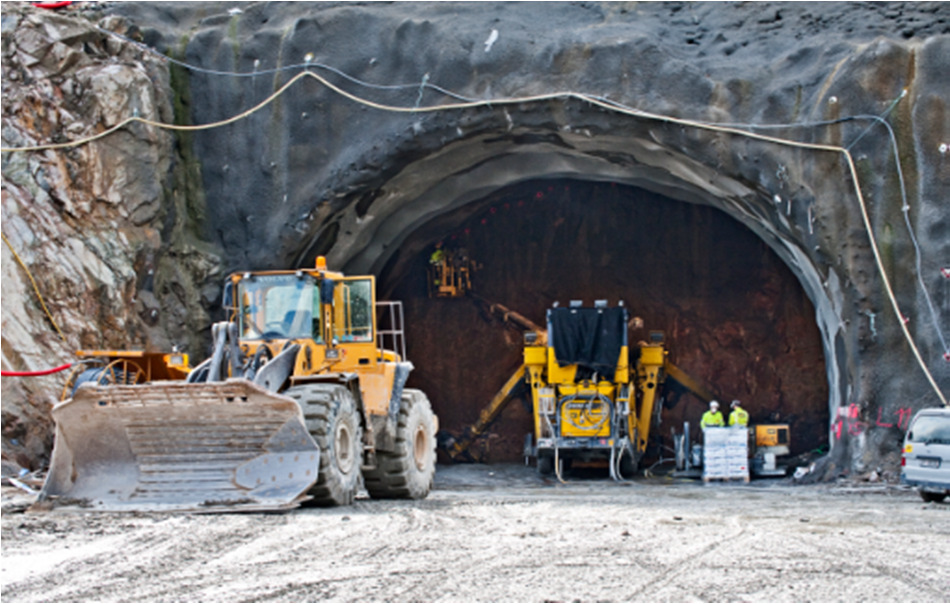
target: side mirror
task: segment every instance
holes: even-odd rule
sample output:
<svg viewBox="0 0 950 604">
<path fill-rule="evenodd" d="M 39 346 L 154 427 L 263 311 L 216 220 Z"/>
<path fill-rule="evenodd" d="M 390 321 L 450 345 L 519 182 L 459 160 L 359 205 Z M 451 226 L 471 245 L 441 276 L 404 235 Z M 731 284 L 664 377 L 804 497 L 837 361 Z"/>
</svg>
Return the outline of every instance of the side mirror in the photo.
<svg viewBox="0 0 950 604">
<path fill-rule="evenodd" d="M 226 310 L 230 310 L 234 308 L 233 295 L 233 284 L 229 279 L 225 285 L 223 290 L 222 299 L 222 308 Z"/>
</svg>

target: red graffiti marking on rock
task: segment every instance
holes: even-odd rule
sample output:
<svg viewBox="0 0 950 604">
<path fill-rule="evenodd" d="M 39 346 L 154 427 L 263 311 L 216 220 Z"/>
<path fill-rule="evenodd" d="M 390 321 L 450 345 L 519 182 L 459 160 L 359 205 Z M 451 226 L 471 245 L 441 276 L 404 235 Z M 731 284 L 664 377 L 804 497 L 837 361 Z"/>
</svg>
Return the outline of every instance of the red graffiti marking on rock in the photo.
<svg viewBox="0 0 950 604">
<path fill-rule="evenodd" d="M 858 436 L 866 430 L 869 424 L 860 420 L 860 407 L 856 404 L 852 403 L 838 410 L 838 416 L 832 426 L 832 431 L 837 441 L 846 433 L 850 436 Z M 908 407 L 901 407 L 889 412 L 880 407 L 874 426 L 880 428 L 897 428 L 905 431 L 913 414 L 913 409 Z"/>
</svg>

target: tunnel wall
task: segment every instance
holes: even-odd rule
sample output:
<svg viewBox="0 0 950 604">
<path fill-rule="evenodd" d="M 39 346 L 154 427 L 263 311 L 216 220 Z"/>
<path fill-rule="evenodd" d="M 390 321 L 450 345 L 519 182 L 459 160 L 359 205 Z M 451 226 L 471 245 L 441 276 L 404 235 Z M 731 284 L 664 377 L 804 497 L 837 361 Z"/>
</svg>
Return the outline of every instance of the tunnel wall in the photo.
<svg viewBox="0 0 950 604">
<path fill-rule="evenodd" d="M 832 449 L 828 474 L 897 466 L 900 439 L 911 411 L 938 403 L 950 384 L 942 332 L 950 321 L 950 291 L 940 269 L 950 255 L 950 225 L 944 193 L 950 183 L 946 99 L 950 97 L 947 10 L 940 3 L 876 4 L 730 4 L 630 3 L 337 5 L 332 3 L 196 4 L 120 4 L 89 8 L 62 18 L 101 25 L 143 42 L 147 48 L 126 46 L 151 64 L 148 47 L 196 66 L 197 70 L 164 63 L 168 79 L 151 78 L 168 102 L 148 111 L 161 119 L 172 108 L 177 123 L 201 124 L 229 118 L 261 101 L 305 67 L 365 99 L 408 108 L 455 102 L 445 89 L 469 99 L 498 99 L 575 90 L 652 114 L 720 124 L 757 124 L 756 132 L 802 142 L 850 146 L 873 228 L 904 317 L 891 311 L 849 173 L 840 153 L 805 149 L 628 113 L 565 98 L 416 113 L 388 112 L 346 100 L 311 78 L 302 80 L 277 100 L 238 123 L 176 137 L 147 133 L 173 143 L 172 166 L 158 166 L 160 211 L 132 226 L 152 229 L 149 244 L 169 295 L 148 297 L 155 285 L 140 275 L 129 280 L 128 307 L 152 299 L 150 307 L 128 315 L 138 330 L 133 343 L 188 343 L 208 325 L 217 301 L 217 282 L 227 270 L 310 264 L 318 252 L 349 272 L 395 270 L 423 250 L 425 238 L 409 236 L 437 225 L 439 219 L 501 188 L 537 177 L 619 182 L 679 200 L 719 208 L 754 232 L 787 264 L 813 304 L 825 354 Z M 904 319 L 938 388 L 927 382 L 900 329 Z M 885 127 L 866 120 L 833 121 L 862 115 L 884 116 L 894 131 L 901 172 Z M 4 145 L 8 143 L 8 87 L 30 84 L 12 80 L 4 63 Z M 4 51 L 17 30 L 4 3 Z M 39 139 L 66 132 L 61 124 L 37 129 Z M 58 43 L 79 48 L 89 41 L 75 35 Z M 107 44 L 126 44 L 99 32 L 87 34 Z M 21 345 L 5 337 L 5 360 Z M 362 85 L 322 66 L 329 65 L 371 85 Z M 76 113 L 99 121 L 76 100 Z M 34 246 L 25 235 L 13 241 L 20 248 Z M 4 220 L 9 207 L 5 164 Z M 68 81 L 69 63 L 55 66 Z"/>
<path fill-rule="evenodd" d="M 790 425 L 792 456 L 828 449 L 828 393 L 822 345 L 813 307 L 798 282 L 776 254 L 746 227 L 712 206 L 682 202 L 621 183 L 560 178 L 533 180 L 508 186 L 416 230 L 399 248 L 415 248 L 438 232 L 443 248 L 465 254 L 477 262 L 472 278 L 474 296 L 453 298 L 428 296 L 428 253 L 414 254 L 381 270 L 380 288 L 386 295 L 403 301 L 410 334 L 407 353 L 416 366 L 410 377 L 410 386 L 424 389 L 438 411 L 441 429 L 457 438 L 466 432 L 502 384 L 522 364 L 522 328 L 488 306 L 497 302 L 543 326 L 546 311 L 556 303 L 605 301 L 612 306 L 622 303 L 630 314 L 641 319 L 644 327 L 627 330 L 633 346 L 657 330 L 663 332 L 670 360 L 722 400 L 742 399 L 753 424 L 784 422 Z M 533 431 L 529 400 L 522 393 L 465 453 L 472 458 L 487 461 L 521 461 L 525 434 Z M 654 464 L 671 444 L 671 428 L 681 434 L 689 421 L 693 439 L 700 439 L 698 422 L 707 402 L 680 390 L 670 381 L 661 390 L 663 410 L 660 424 L 651 431 L 645 464 Z"/>
</svg>

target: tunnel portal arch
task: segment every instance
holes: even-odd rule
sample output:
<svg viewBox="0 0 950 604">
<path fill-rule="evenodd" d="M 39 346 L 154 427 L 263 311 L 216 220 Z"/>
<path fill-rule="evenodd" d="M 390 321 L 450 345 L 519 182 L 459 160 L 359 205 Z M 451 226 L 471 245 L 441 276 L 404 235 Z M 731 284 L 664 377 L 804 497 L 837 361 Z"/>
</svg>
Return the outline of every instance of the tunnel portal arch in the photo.
<svg viewBox="0 0 950 604">
<path fill-rule="evenodd" d="M 834 417 L 849 396 L 841 334 L 840 303 L 830 295 L 828 281 L 837 278 L 832 270 L 823 276 L 802 236 L 809 227 L 793 223 L 794 217 L 785 212 L 788 202 L 763 190 L 761 186 L 695 159 L 669 145 L 661 144 L 649 136 L 633 136 L 513 129 L 502 133 L 487 133 L 450 144 L 407 165 L 380 188 L 366 208 L 351 203 L 333 225 L 335 239 L 327 254 L 330 262 L 350 273 L 372 273 L 380 276 L 383 296 L 391 295 L 396 288 L 392 275 L 405 275 L 431 244 L 479 212 L 505 191 L 526 183 L 561 182 L 603 183 L 647 192 L 659 199 L 703 206 L 721 211 L 755 235 L 784 263 L 812 304 L 821 344 L 827 392 L 823 419 Z M 764 154 L 752 162 L 761 166 L 784 161 Z M 312 247 L 299 255 L 298 265 L 312 262 Z M 808 187 L 800 187 L 799 197 L 810 194 Z"/>
</svg>

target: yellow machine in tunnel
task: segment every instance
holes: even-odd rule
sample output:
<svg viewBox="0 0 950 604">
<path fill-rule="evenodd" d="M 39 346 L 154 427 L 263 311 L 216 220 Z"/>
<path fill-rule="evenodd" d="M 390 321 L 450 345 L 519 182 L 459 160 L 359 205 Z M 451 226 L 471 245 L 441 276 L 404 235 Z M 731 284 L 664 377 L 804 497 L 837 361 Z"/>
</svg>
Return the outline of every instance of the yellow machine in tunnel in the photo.
<svg viewBox="0 0 950 604">
<path fill-rule="evenodd" d="M 465 248 L 453 249 L 444 249 L 440 243 L 430 257 L 427 271 L 428 289 L 429 298 L 456 298 L 466 296 L 472 289 L 472 275 L 480 266 L 470 258 Z"/>
<path fill-rule="evenodd" d="M 469 453 L 470 446 L 483 435 L 511 401 L 519 398 L 527 386 L 533 413 L 533 430 L 526 439 L 524 451 L 525 458 L 535 458 L 540 472 L 546 475 L 576 461 L 607 461 L 611 477 L 618 480 L 633 475 L 646 451 L 651 431 L 659 424 L 661 408 L 659 392 L 667 380 L 671 380 L 703 401 L 713 400 L 715 395 L 669 360 L 663 332 L 650 332 L 648 341 L 631 346 L 627 340 L 628 324 L 642 327 L 642 320 L 628 321 L 628 313 L 621 303 L 611 309 L 604 300 L 596 302 L 593 307 L 585 307 L 579 301 L 565 308 L 555 306 L 547 311 L 547 327 L 543 328 L 512 309 L 471 294 L 472 298 L 507 325 L 524 330 L 523 362 L 482 410 L 476 422 L 457 436 L 441 434 L 440 445 L 453 460 L 477 459 Z"/>
<path fill-rule="evenodd" d="M 539 471 L 544 475 L 555 471 L 560 477 L 563 466 L 576 461 L 605 460 L 612 478 L 618 479 L 633 476 L 646 449 L 651 427 L 658 421 L 657 390 L 665 378 L 664 368 L 667 354 L 661 332 L 651 332 L 650 343 L 641 343 L 634 352 L 632 360 L 627 337 L 627 310 L 622 306 L 608 307 L 606 301 L 597 301 L 593 307 L 583 307 L 579 301 L 568 306 L 548 309 L 546 338 L 536 333 L 526 333 L 524 352 L 524 369 L 531 394 L 534 422 L 534 435 L 526 446 L 526 454 L 536 458 Z"/>
</svg>

